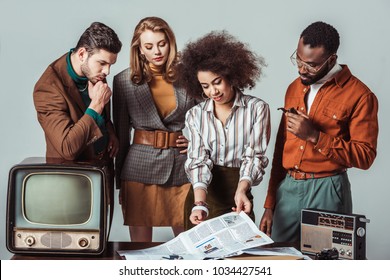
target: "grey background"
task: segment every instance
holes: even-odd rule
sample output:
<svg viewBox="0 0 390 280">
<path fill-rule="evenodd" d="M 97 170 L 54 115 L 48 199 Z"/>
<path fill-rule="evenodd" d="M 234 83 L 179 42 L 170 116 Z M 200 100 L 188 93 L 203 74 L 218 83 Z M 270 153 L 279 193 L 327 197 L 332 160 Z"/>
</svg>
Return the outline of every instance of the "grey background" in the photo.
<svg viewBox="0 0 390 280">
<path fill-rule="evenodd" d="M 283 1 L 247 0 L 232 0 L 216 1 L 208 0 L 186 1 L 181 0 L 149 1 L 116 0 L 108 1 L 97 0 L 91 1 L 70 0 L 66 1 L 40 0 L 31 1 L 11 0 L 0 0 L 0 85 L 1 107 L 0 111 L 1 129 L 0 142 L 0 259 L 8 259 L 11 255 L 5 248 L 5 216 L 8 173 L 10 168 L 27 157 L 45 155 L 45 145 L 43 132 L 37 121 L 32 99 L 33 86 L 47 65 L 74 46 L 82 32 L 94 21 L 101 21 L 113 28 L 124 44 L 116 64 L 112 68 L 108 82 L 112 85 L 112 77 L 129 65 L 129 44 L 135 26 L 142 17 L 154 15 L 162 17 L 171 25 L 177 37 L 179 50 L 188 42 L 212 30 L 225 29 L 243 41 L 248 43 L 253 50 L 264 56 L 268 64 L 264 76 L 253 91 L 247 93 L 260 97 L 270 104 L 271 110 L 272 131 L 271 140 L 267 154 L 271 160 L 280 113 L 276 108 L 282 105 L 286 87 L 297 75 L 297 71 L 288 58 L 296 47 L 300 33 L 311 22 L 321 20 L 334 25 L 341 35 L 341 45 L 338 53 L 340 63 L 348 64 L 353 74 L 365 82 L 378 97 L 380 104 L 379 120 L 380 130 L 377 159 L 368 171 L 353 169 L 349 171 L 353 194 L 354 213 L 366 215 L 372 221 L 367 226 L 367 259 L 390 259 L 390 240 L 387 235 L 390 228 L 389 184 L 386 179 L 389 165 L 385 162 L 389 155 L 389 126 L 385 121 L 389 119 L 390 57 L 389 53 L 390 37 L 390 2 L 385 0 L 355 1 L 331 0 L 326 1 L 310 0 Z M 264 182 L 255 188 L 255 208 L 258 224 L 263 211 L 262 206 L 264 201 L 270 170 L 269 165 Z M 110 240 L 129 240 L 127 228 L 122 225 L 120 209 L 116 206 L 116 214 Z M 170 229 L 162 228 L 155 231 L 155 241 L 165 241 L 173 237 Z"/>
</svg>

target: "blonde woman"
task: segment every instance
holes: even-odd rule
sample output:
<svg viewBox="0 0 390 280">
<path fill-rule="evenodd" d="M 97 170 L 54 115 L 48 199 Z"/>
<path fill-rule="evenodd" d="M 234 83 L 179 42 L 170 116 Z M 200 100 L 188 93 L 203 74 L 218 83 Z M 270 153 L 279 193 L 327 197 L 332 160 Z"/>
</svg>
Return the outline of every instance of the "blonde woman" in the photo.
<svg viewBox="0 0 390 280">
<path fill-rule="evenodd" d="M 180 131 L 184 128 L 185 112 L 196 104 L 194 99 L 188 96 L 184 90 L 176 86 L 176 75 L 177 53 L 176 40 L 171 28 L 163 19 L 156 17 L 148 17 L 141 20 L 136 27 L 131 43 L 130 58 L 130 67 L 122 71 L 114 77 L 113 92 L 113 104 L 114 122 L 119 141 L 119 150 L 116 162 L 116 170 L 117 186 L 120 186 L 120 201 L 122 208 L 124 224 L 129 226 L 131 241 L 147 242 L 152 240 L 152 227 L 171 226 L 175 235 L 183 231 L 183 214 L 184 202 L 190 186 L 184 170 L 184 164 L 187 157 L 186 153 L 187 141 Z"/>
</svg>

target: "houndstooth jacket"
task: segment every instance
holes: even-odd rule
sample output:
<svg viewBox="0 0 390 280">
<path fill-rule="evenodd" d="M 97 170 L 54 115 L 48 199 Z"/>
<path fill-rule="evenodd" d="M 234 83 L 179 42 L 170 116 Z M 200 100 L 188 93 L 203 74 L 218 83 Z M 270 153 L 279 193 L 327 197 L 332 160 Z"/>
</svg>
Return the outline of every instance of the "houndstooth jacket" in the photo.
<svg viewBox="0 0 390 280">
<path fill-rule="evenodd" d="M 181 185 L 188 182 L 184 169 L 184 165 L 187 155 L 179 153 L 179 149 L 174 148 L 162 149 L 157 149 L 151 146 L 136 144 L 131 144 L 132 129 L 174 131 L 181 131 L 184 127 L 185 115 L 188 110 L 196 104 L 195 100 L 187 95 L 184 90 L 176 87 L 174 89 L 177 104 L 176 109 L 163 119 L 160 118 L 152 97 L 148 84 L 136 85 L 130 79 L 130 67 L 114 76 L 113 87 L 113 115 L 114 123 L 120 146 L 115 164 L 117 188 L 120 188 L 120 180 L 134 181 L 146 184 L 155 184 L 171 186 Z"/>
</svg>

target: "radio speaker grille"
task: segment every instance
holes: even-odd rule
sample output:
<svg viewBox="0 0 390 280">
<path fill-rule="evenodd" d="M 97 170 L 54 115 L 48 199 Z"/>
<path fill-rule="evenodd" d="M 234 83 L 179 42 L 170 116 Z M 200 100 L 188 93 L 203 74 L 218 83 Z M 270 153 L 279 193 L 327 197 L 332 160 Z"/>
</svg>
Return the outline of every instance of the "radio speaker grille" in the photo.
<svg viewBox="0 0 390 280">
<path fill-rule="evenodd" d="M 314 249 L 315 251 L 319 251 L 325 248 L 332 248 L 332 239 L 328 237 L 331 233 L 329 229 L 302 225 L 302 239 L 301 237 L 302 246 L 306 248 L 310 248 Z M 312 248 L 313 243 L 314 244 L 316 248 Z"/>
<path fill-rule="evenodd" d="M 41 241 L 42 245 L 47 246 L 45 247 L 56 249 L 65 248 L 71 245 L 72 241 L 72 239 L 70 235 L 65 233 L 59 232 L 49 232 L 41 237 Z"/>
</svg>

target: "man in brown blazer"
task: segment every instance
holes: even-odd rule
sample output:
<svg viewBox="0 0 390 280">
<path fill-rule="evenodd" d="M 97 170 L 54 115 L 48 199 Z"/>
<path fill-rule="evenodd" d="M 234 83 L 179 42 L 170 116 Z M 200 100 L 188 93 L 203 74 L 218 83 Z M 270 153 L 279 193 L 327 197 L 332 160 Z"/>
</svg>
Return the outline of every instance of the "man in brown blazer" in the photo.
<svg viewBox="0 0 390 280">
<path fill-rule="evenodd" d="M 38 120 L 44 131 L 46 142 L 46 157 L 80 161 L 102 159 L 112 161 L 118 150 L 118 141 L 115 135 L 113 125 L 110 119 L 109 103 L 112 93 L 106 82 L 106 77 L 110 71 L 110 66 L 115 63 L 122 45 L 116 33 L 109 27 L 101 23 L 96 22 L 91 24 L 81 36 L 76 47 L 50 64 L 38 81 L 35 86 L 33 95 L 34 103 L 37 112 Z"/>
</svg>

